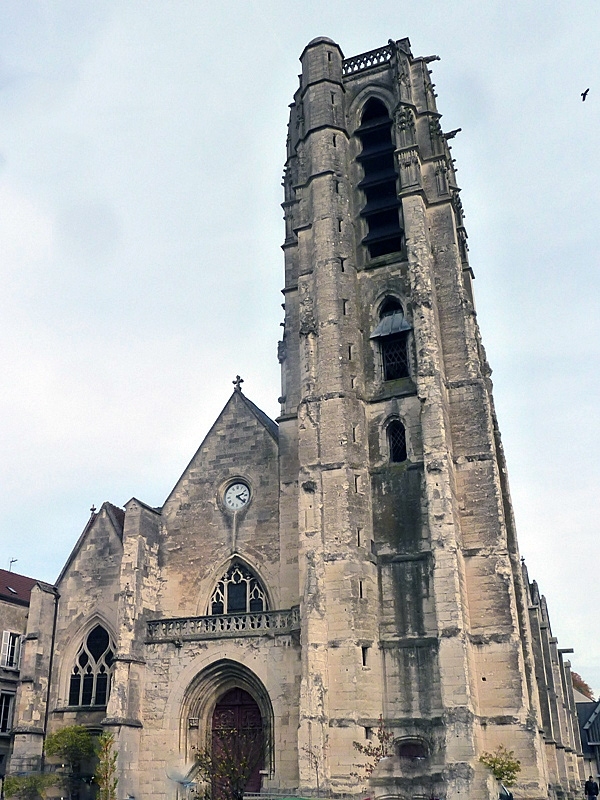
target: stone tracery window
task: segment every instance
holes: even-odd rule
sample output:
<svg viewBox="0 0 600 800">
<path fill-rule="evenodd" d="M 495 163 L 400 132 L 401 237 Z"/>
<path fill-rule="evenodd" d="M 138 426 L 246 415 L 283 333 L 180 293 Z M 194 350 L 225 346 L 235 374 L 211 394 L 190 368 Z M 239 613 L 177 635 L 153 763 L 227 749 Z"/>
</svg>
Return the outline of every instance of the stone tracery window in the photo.
<svg viewBox="0 0 600 800">
<path fill-rule="evenodd" d="M 87 636 L 77 652 L 70 679 L 69 692 L 69 706 L 105 706 L 108 700 L 114 660 L 114 646 L 111 642 L 108 632 L 100 625 L 96 625 Z"/>
<path fill-rule="evenodd" d="M 248 568 L 241 564 L 235 563 L 229 567 L 227 571 L 218 582 L 210 600 L 209 613 L 214 615 L 256 612 L 266 611 L 268 607 L 266 593 L 257 578 Z"/>
</svg>

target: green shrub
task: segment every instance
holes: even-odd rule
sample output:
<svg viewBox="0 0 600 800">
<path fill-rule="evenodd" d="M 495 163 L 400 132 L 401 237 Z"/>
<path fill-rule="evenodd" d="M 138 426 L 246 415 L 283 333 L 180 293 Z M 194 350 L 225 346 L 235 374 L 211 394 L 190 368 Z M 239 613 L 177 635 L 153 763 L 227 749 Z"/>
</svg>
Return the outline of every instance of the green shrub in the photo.
<svg viewBox="0 0 600 800">
<path fill-rule="evenodd" d="M 63 759 L 71 770 L 78 766 L 83 760 L 90 758 L 95 754 L 94 740 L 88 729 L 80 725 L 73 725 L 62 728 L 46 737 L 44 749 L 47 756 L 57 756 Z"/>
<path fill-rule="evenodd" d="M 34 773 L 26 776 L 7 775 L 4 781 L 4 794 L 5 798 L 18 798 L 18 800 L 38 800 L 45 797 L 45 790 L 56 782 L 55 776 L 51 774 Z"/>
<path fill-rule="evenodd" d="M 514 785 L 516 781 L 516 777 L 521 770 L 521 762 L 514 757 L 514 751 L 506 749 L 503 745 L 499 745 L 499 747 L 492 753 L 485 752 L 480 756 L 479 761 L 489 768 L 496 779 L 508 787 Z"/>
</svg>

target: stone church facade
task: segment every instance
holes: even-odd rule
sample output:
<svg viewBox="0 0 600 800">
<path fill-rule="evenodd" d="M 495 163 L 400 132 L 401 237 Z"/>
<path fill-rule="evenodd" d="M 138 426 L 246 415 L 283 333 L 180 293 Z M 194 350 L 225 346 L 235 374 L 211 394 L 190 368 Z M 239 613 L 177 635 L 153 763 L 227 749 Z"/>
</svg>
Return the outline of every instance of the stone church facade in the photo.
<svg viewBox="0 0 600 800">
<path fill-rule="evenodd" d="M 114 732 L 118 744 L 119 798 L 174 798 L 188 791 L 176 778 L 208 743 L 221 718 L 258 731 L 265 750 L 248 789 L 297 794 L 358 794 L 364 786 L 353 774 L 361 757 L 352 744 L 372 740 L 381 716 L 394 737 L 394 755 L 378 766 L 370 789 L 380 798 L 495 798 L 498 790 L 478 756 L 505 744 L 522 761 L 517 796 L 535 798 L 573 796 L 580 791 L 577 740 L 568 670 L 540 610 L 541 599 L 520 561 L 488 366 L 476 322 L 462 208 L 446 134 L 442 130 L 427 59 L 413 56 L 406 38 L 348 60 L 333 41 L 319 37 L 304 49 L 299 87 L 291 107 L 285 180 L 285 327 L 278 353 L 282 371 L 281 416 L 273 422 L 244 395 L 240 382 L 161 509 L 133 498 L 122 510 L 107 502 L 92 514 L 52 592 L 34 586 L 22 649 L 10 768 L 17 773 L 39 767 L 45 733 L 73 723 Z"/>
</svg>

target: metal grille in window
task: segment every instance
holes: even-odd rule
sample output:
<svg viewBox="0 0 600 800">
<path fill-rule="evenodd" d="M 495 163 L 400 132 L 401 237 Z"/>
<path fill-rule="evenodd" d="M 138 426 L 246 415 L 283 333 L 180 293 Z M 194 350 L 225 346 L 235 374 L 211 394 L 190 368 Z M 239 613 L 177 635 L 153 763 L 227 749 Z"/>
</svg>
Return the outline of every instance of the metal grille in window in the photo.
<svg viewBox="0 0 600 800">
<path fill-rule="evenodd" d="M 390 424 L 388 428 L 388 436 L 390 461 L 396 463 L 401 463 L 407 460 L 407 456 L 406 435 L 404 426 L 400 421 L 395 421 Z"/>
<path fill-rule="evenodd" d="M 381 340 L 381 347 L 383 363 L 384 380 L 393 380 L 409 376 L 408 350 L 407 346 L 408 340 L 408 336 L 407 331 L 397 335 L 386 337 Z"/>
<path fill-rule="evenodd" d="M 114 659 L 114 648 L 110 641 L 109 633 L 101 626 L 97 625 L 88 635 L 79 649 L 71 675 L 69 690 L 69 706 L 106 706 L 110 690 L 110 684 Z"/>
<path fill-rule="evenodd" d="M 266 594 L 257 579 L 249 569 L 239 564 L 233 564 L 218 583 L 211 598 L 210 605 L 210 613 L 214 615 L 255 612 L 267 610 Z"/>
</svg>

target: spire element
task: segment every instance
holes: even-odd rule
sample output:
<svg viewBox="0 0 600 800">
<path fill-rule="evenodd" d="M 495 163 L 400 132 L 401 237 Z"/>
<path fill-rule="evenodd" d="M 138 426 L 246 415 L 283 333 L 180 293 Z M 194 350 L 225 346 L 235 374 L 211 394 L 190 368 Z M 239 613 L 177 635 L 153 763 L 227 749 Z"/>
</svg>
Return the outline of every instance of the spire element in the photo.
<svg viewBox="0 0 600 800">
<path fill-rule="evenodd" d="M 242 378 L 238 375 L 237 375 L 235 380 L 231 383 L 234 383 L 235 391 L 240 392 L 241 392 L 241 384 L 244 382 Z"/>
</svg>

